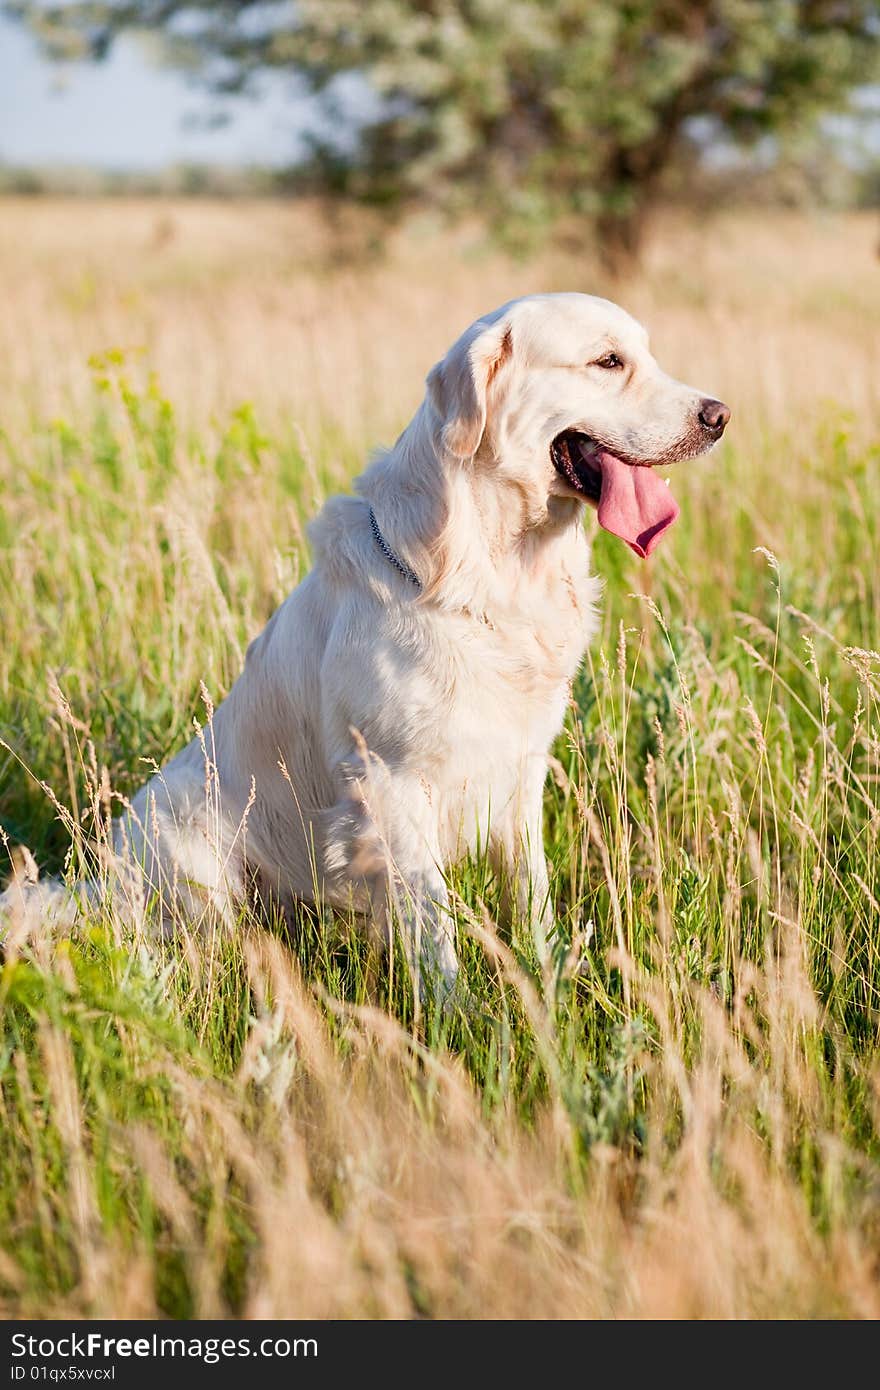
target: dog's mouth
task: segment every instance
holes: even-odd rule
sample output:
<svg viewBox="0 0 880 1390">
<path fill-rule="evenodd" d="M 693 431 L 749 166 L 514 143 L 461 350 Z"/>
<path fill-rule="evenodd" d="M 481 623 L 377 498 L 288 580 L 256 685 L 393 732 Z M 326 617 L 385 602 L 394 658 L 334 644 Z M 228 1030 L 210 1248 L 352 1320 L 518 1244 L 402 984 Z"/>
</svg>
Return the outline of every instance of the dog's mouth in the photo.
<svg viewBox="0 0 880 1390">
<path fill-rule="evenodd" d="M 651 464 L 621 457 L 592 436 L 578 430 L 567 430 L 556 436 L 550 447 L 551 459 L 557 472 L 574 493 L 597 507 L 597 518 L 602 527 L 622 539 L 642 558 L 648 556 L 680 513 L 665 481 L 653 472 Z"/>
<path fill-rule="evenodd" d="M 551 444 L 551 457 L 557 471 L 570 486 L 589 501 L 598 504 L 601 494 L 602 472 L 597 460 L 598 442 L 587 434 L 572 430 L 558 435 Z"/>
</svg>

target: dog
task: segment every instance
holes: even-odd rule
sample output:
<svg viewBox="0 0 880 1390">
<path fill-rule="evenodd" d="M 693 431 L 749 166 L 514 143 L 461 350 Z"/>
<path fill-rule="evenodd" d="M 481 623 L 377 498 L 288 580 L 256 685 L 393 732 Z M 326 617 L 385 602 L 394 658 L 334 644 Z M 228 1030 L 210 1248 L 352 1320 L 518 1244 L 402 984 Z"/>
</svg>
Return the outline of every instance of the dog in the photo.
<svg viewBox="0 0 880 1390">
<path fill-rule="evenodd" d="M 649 352 L 647 331 L 624 310 L 605 299 L 565 292 L 519 298 L 473 323 L 428 374 L 424 400 L 393 447 L 377 455 L 356 482 L 356 495 L 331 497 L 310 527 L 314 565 L 251 644 L 241 676 L 198 736 L 149 781 L 114 825 L 114 853 L 170 917 L 215 912 L 230 922 L 253 890 L 289 909 L 302 900 L 362 912 L 385 943 L 397 922 L 415 979 L 447 994 L 459 969 L 445 876 L 448 866 L 481 844 L 505 886 L 507 910 L 529 920 L 542 958 L 553 916 L 542 838 L 542 800 L 550 747 L 561 728 L 573 679 L 596 628 L 599 581 L 591 575 L 584 509 L 640 556 L 649 555 L 679 514 L 676 501 L 654 467 L 700 456 L 720 440 L 731 414 L 726 405 L 665 375 Z"/>
</svg>

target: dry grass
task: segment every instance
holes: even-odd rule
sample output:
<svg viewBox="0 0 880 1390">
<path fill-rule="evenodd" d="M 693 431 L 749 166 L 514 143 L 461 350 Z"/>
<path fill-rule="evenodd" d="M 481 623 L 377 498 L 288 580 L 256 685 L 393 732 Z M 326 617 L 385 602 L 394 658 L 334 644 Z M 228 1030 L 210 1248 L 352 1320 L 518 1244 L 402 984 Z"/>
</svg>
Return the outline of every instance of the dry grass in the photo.
<svg viewBox="0 0 880 1390">
<path fill-rule="evenodd" d="M 276 204 L 6 202 L 0 222 L 0 595 L 4 616 L 0 691 L 0 818 L 10 843 L 28 843 L 44 866 L 77 870 L 110 785 L 125 793 L 188 736 L 202 678 L 217 700 L 235 677 L 245 645 L 308 561 L 302 527 L 328 488 L 345 486 L 371 446 L 394 434 L 416 404 L 426 368 L 474 314 L 527 289 L 576 288 L 612 294 L 648 322 L 660 360 L 731 402 L 735 419 L 726 448 L 675 482 L 684 517 L 649 566 L 603 535 L 595 559 L 608 581 L 605 624 L 556 752 L 546 823 L 558 912 L 554 972 L 541 979 L 522 931 L 501 942 L 492 926 L 496 887 L 479 861 L 457 873 L 459 946 L 477 1007 L 469 1016 L 416 1018 L 402 974 L 376 982 L 351 923 L 306 920 L 292 942 L 246 919 L 237 938 L 132 939 L 107 911 L 60 940 L 39 927 L 8 950 L 0 981 L 0 1292 L 7 1313 L 213 1316 L 875 1316 L 880 1315 L 877 1026 L 880 995 L 880 578 L 877 535 L 880 301 L 871 220 L 741 216 L 697 226 L 667 218 L 637 281 L 612 287 L 572 251 L 517 264 L 488 249 L 477 234 L 414 224 L 364 260 L 362 227 L 323 228 L 313 209 Z"/>
<path fill-rule="evenodd" d="M 185 418 L 199 428 L 248 399 L 271 426 L 293 419 L 307 431 L 331 422 L 348 446 L 360 451 L 366 438 L 385 438 L 408 419 L 429 366 L 475 314 L 519 294 L 548 289 L 577 289 L 619 297 L 650 326 L 656 351 L 672 370 L 701 377 L 739 405 L 737 428 L 743 443 L 767 423 L 792 429 L 806 409 L 831 400 L 860 414 L 875 408 L 880 348 L 871 327 L 880 311 L 874 218 L 753 214 L 696 226 L 671 215 L 660 226 L 639 279 L 614 285 L 586 258 L 556 251 L 525 262 L 509 260 L 487 246 L 478 229 L 442 236 L 430 222 L 412 223 L 371 259 L 367 235 L 346 219 L 330 233 L 313 209 L 287 204 L 202 204 L 198 202 L 5 200 L 0 228 L 0 292 L 6 307 L 0 326 L 5 416 L 26 406 L 43 418 L 89 401 L 88 356 L 109 346 L 140 349 Z"/>
</svg>

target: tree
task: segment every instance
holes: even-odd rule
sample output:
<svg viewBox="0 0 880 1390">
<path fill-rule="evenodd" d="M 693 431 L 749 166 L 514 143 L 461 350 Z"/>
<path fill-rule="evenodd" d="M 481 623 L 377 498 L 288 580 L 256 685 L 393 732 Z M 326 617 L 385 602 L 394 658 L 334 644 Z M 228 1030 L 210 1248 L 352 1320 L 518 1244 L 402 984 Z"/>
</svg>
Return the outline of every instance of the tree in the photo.
<svg viewBox="0 0 880 1390">
<path fill-rule="evenodd" d="M 635 253 L 647 213 L 671 170 L 694 164 L 697 132 L 740 145 L 807 129 L 824 112 L 844 109 L 853 89 L 879 75 L 877 10 L 873 0 L 5 0 L 6 9 L 27 21 L 51 55 L 103 57 L 125 29 L 159 33 L 171 60 L 189 66 L 205 83 L 224 93 L 245 91 L 265 68 L 287 69 L 303 78 L 327 107 L 327 133 L 313 141 L 312 175 L 329 187 L 394 208 L 425 199 L 454 211 L 478 207 L 498 225 L 522 226 L 573 213 L 592 219 L 608 254 Z M 339 77 L 357 73 L 374 92 L 373 110 L 353 122 L 341 109 Z"/>
</svg>

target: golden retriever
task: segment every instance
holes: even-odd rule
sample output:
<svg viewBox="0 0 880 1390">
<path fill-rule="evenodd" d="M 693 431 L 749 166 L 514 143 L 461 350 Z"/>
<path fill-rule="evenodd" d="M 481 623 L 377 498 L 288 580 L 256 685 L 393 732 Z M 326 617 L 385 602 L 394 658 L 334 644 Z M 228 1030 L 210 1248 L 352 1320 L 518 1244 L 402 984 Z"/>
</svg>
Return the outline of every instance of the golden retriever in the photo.
<svg viewBox="0 0 880 1390">
<path fill-rule="evenodd" d="M 139 792 L 115 828 L 115 851 L 166 908 L 198 917 L 208 906 L 230 918 L 254 887 L 288 907 L 296 900 L 323 901 L 367 914 L 385 939 L 397 921 L 414 976 L 448 991 L 456 979 L 457 960 L 445 880 L 446 867 L 478 844 L 486 846 L 509 891 L 510 908 L 529 917 L 542 954 L 552 914 L 542 840 L 542 797 L 550 746 L 561 727 L 572 680 L 595 629 L 599 583 L 591 574 L 583 506 L 596 507 L 598 522 L 643 556 L 651 552 L 679 512 L 670 490 L 652 468 L 703 454 L 720 438 L 731 414 L 724 404 L 665 375 L 649 352 L 647 332 L 623 310 L 603 299 L 569 292 L 521 298 L 474 322 L 428 375 L 425 398 L 394 447 L 378 455 L 357 481 L 357 496 L 330 498 L 311 527 L 314 566 L 251 644 L 242 674 L 203 731 Z"/>
</svg>

